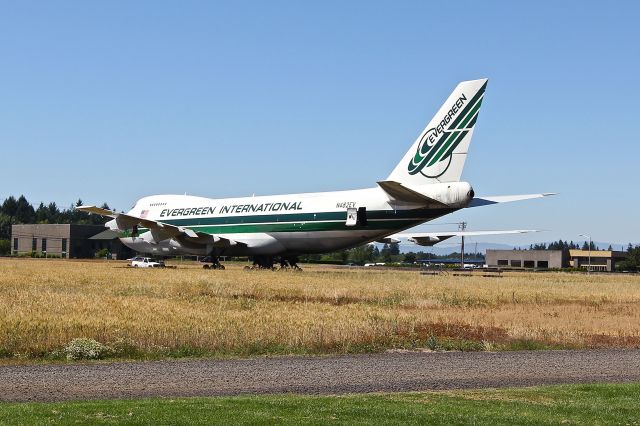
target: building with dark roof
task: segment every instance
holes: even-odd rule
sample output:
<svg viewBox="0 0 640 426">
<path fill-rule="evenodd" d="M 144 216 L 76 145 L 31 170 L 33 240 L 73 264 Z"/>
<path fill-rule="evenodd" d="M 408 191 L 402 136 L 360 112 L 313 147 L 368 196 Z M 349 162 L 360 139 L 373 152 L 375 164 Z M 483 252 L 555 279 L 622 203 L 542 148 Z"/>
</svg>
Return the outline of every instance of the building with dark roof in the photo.
<svg viewBox="0 0 640 426">
<path fill-rule="evenodd" d="M 21 225 L 12 225 L 12 232 L 11 243 L 12 255 L 26 255 L 35 254 L 45 256 L 68 258 L 93 258 L 98 250 L 106 249 L 116 259 L 125 259 L 132 256 L 133 252 L 121 243 L 115 232 L 108 230 L 102 225 L 52 224 L 23 224 Z"/>
</svg>

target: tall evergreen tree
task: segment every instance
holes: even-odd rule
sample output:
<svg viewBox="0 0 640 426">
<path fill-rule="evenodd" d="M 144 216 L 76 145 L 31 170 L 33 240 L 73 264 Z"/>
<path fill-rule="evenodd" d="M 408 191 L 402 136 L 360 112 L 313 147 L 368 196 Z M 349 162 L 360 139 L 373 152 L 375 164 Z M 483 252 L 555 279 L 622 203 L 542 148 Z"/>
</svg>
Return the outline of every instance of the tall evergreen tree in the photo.
<svg viewBox="0 0 640 426">
<path fill-rule="evenodd" d="M 14 196 L 9 196 L 8 198 L 4 200 L 2 207 L 2 213 L 3 213 L 13 219 L 15 216 L 18 208 L 17 201 Z"/>
<path fill-rule="evenodd" d="M 35 212 L 35 219 L 37 223 L 49 223 L 49 211 L 47 207 L 45 206 L 43 202 L 41 202 Z"/>
<path fill-rule="evenodd" d="M 24 195 L 21 195 L 17 201 L 17 206 L 15 216 L 15 221 L 18 223 L 33 223 L 35 220 L 35 210 L 31 204 L 29 203 Z"/>
</svg>

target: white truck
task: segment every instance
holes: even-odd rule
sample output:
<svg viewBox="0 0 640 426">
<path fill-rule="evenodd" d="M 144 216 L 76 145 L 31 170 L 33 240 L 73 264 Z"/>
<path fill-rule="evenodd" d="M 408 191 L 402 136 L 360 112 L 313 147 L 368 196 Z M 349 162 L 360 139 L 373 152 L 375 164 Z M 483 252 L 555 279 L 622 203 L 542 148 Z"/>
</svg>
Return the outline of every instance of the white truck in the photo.
<svg viewBox="0 0 640 426">
<path fill-rule="evenodd" d="M 156 260 L 146 257 L 135 257 L 131 259 L 130 265 L 131 267 L 150 268 L 164 267 L 165 265 L 163 261 Z"/>
</svg>

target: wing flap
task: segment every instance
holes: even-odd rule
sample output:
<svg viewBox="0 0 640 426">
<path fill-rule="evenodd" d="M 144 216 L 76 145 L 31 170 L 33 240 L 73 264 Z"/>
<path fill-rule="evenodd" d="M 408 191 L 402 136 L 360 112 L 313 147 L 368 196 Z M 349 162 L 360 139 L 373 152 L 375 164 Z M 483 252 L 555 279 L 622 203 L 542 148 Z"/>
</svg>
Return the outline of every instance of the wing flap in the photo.
<svg viewBox="0 0 640 426">
<path fill-rule="evenodd" d="M 77 210 L 89 213 L 96 214 L 107 217 L 115 218 L 119 215 L 116 212 L 98 207 L 96 206 L 81 206 L 74 208 Z"/>
</svg>

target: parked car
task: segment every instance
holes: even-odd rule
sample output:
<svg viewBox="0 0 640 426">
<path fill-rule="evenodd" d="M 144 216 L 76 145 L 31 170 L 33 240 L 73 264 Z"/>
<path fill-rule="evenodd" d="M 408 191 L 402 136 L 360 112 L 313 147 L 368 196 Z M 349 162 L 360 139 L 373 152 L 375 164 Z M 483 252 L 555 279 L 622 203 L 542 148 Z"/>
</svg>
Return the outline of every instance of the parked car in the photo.
<svg viewBox="0 0 640 426">
<path fill-rule="evenodd" d="M 159 267 L 163 267 L 165 266 L 164 262 L 160 260 L 156 260 L 146 257 L 135 257 L 131 259 L 130 266 L 133 267 L 150 268 Z"/>
</svg>

